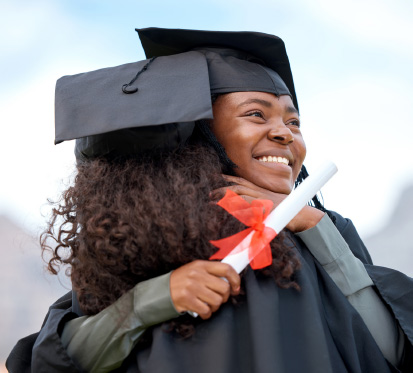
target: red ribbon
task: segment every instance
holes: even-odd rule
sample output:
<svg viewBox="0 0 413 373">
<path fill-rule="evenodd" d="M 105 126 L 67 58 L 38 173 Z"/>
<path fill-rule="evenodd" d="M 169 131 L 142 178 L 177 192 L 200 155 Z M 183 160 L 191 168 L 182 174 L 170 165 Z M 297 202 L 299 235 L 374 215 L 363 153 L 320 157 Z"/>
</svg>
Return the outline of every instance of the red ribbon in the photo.
<svg viewBox="0 0 413 373">
<path fill-rule="evenodd" d="M 244 224 L 250 227 L 232 236 L 218 240 L 211 241 L 209 242 L 220 249 L 208 259 L 222 259 L 228 255 L 231 251 L 247 237 L 250 232 L 254 231 L 249 248 L 248 254 L 251 267 L 254 269 L 259 269 L 271 265 L 272 261 L 272 255 L 269 243 L 277 234 L 272 228 L 265 226 L 264 221 L 271 211 L 273 206 L 273 202 L 269 200 L 264 200 L 256 199 L 249 203 L 232 191 L 227 188 L 225 196 L 217 204 L 224 209 Z M 245 245 L 241 245 L 234 253 L 240 252 L 246 249 Z"/>
</svg>

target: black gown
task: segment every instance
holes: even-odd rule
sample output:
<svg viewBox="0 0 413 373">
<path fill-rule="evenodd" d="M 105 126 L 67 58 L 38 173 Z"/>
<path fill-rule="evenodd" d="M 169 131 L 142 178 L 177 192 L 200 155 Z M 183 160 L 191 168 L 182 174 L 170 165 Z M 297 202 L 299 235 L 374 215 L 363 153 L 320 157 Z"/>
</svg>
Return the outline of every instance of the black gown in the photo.
<svg viewBox="0 0 413 373">
<path fill-rule="evenodd" d="M 229 302 L 225 304 L 209 319 L 198 324 L 194 335 L 188 339 L 183 339 L 172 333 L 167 333 L 162 325 L 156 326 L 147 331 L 150 335 L 150 342 L 145 345 L 138 344 L 117 372 L 203 372 L 207 373 L 248 372 L 260 373 L 271 372 L 335 372 L 413 372 L 413 280 L 397 271 L 372 265 L 371 258 L 351 222 L 335 213 L 337 227 L 353 252 L 364 264 L 375 285 L 375 289 L 398 321 L 405 335 L 405 349 L 402 362 L 398 369 L 389 363 L 382 354 L 362 319 L 321 266 L 314 258 L 301 240 L 295 238 L 295 244 L 302 266 L 296 277 L 301 290 L 279 288 L 271 278 L 266 278 L 250 269 L 244 275 L 246 299 L 235 306 Z M 30 372 L 30 363 L 33 372 L 80 372 L 63 349 L 59 336 L 64 323 L 80 313 L 69 293 L 51 307 L 47 319 L 40 332 L 19 341 L 8 358 L 7 365 L 10 372 Z"/>
</svg>

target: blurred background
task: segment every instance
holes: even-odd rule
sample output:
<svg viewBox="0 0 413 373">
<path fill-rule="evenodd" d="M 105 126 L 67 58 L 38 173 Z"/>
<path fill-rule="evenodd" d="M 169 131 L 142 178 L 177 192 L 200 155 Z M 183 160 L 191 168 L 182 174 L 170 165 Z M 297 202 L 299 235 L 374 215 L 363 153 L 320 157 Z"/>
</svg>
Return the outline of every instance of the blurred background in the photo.
<svg viewBox="0 0 413 373">
<path fill-rule="evenodd" d="M 56 199 L 69 184 L 74 171 L 73 142 L 54 145 L 54 84 L 59 77 L 145 59 L 135 28 L 147 27 L 186 28 L 213 30 L 258 31 L 278 35 L 285 41 L 292 68 L 299 102 L 303 133 L 308 149 L 306 164 L 310 174 L 324 159 L 332 159 L 338 166 L 339 172 L 323 190 L 324 206 L 352 219 L 377 264 L 394 268 L 413 276 L 413 244 L 408 236 L 413 225 L 413 125 L 413 3 L 406 0 L 287 1 L 269 0 L 244 1 L 240 0 L 157 1 L 107 0 L 0 0 L 0 124 L 0 254 L 0 314 L 0 373 L 4 370 L 4 361 L 18 339 L 38 330 L 49 305 L 71 287 L 64 275 L 57 278 L 44 272 L 37 239 L 49 212 L 47 198 Z"/>
</svg>

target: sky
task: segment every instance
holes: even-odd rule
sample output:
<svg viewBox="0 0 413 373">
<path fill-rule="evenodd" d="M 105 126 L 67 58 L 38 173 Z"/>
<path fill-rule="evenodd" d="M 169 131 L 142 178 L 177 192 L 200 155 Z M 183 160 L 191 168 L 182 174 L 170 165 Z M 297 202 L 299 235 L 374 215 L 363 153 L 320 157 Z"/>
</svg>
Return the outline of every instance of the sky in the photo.
<svg viewBox="0 0 413 373">
<path fill-rule="evenodd" d="M 135 28 L 154 27 L 264 32 L 277 35 L 285 41 L 293 73 L 300 110 L 303 134 L 308 150 L 306 164 L 310 172 L 327 159 L 335 162 L 340 170 L 322 191 L 326 207 L 352 219 L 363 237 L 373 233 L 385 224 L 400 194 L 413 180 L 413 68 L 413 3 L 408 0 L 354 0 L 338 1 L 326 0 L 298 1 L 256 0 L 163 1 L 101 0 L 0 0 L 0 121 L 2 132 L 0 139 L 0 214 L 5 214 L 35 234 L 44 224 L 48 211 L 47 198 L 57 199 L 62 190 L 68 186 L 74 173 L 73 141 L 54 146 L 54 87 L 58 77 L 141 60 L 144 56 Z"/>
</svg>

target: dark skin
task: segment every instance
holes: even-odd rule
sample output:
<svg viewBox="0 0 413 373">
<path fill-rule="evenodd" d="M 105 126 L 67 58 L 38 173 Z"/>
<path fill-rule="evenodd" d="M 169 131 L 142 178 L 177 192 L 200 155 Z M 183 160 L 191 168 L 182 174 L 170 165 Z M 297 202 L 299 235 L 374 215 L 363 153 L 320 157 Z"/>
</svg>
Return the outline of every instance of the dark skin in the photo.
<svg viewBox="0 0 413 373">
<path fill-rule="evenodd" d="M 211 194 L 211 200 L 216 201 L 224 196 L 226 189 L 230 189 L 249 202 L 255 199 L 267 199 L 273 201 L 275 209 L 292 190 L 306 155 L 306 150 L 300 129 L 300 119 L 289 95 L 277 97 L 273 94 L 261 92 L 238 92 L 219 96 L 213 107 L 214 119 L 212 123 L 212 130 L 218 140 L 224 147 L 228 156 L 238 167 L 235 171 L 237 176 L 222 175 L 233 185 L 215 190 Z M 170 282 L 171 298 L 178 312 L 191 311 L 198 313 L 202 319 L 207 319 L 232 295 L 238 295 L 240 288 L 240 277 L 231 266 L 224 263 L 198 260 L 187 264 L 172 272 Z M 300 232 L 314 227 L 325 214 L 321 211 L 306 205 L 286 227 L 293 232 Z"/>
</svg>

